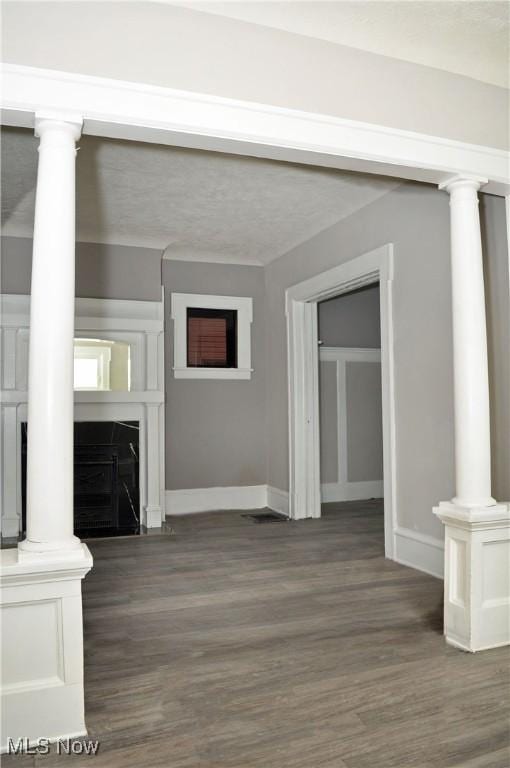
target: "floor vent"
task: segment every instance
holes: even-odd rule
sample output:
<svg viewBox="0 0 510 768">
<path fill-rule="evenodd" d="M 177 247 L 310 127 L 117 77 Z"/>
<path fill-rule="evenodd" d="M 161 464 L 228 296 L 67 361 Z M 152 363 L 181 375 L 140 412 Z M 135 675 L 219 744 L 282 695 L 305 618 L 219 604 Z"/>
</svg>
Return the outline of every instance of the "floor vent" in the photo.
<svg viewBox="0 0 510 768">
<path fill-rule="evenodd" d="M 286 516 L 278 513 L 272 512 L 262 512 L 258 513 L 244 514 L 240 516 L 251 519 L 254 523 L 267 523 L 288 522 L 289 518 Z"/>
</svg>

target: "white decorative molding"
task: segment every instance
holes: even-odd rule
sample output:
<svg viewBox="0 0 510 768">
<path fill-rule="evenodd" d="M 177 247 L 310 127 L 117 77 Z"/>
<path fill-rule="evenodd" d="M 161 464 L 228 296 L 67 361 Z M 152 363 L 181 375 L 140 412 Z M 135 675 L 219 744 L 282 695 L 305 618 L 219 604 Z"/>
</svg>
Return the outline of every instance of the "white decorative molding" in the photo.
<svg viewBox="0 0 510 768">
<path fill-rule="evenodd" d="M 395 531 L 395 547 L 394 560 L 400 564 L 414 568 L 441 579 L 444 575 L 444 542 L 440 540 L 405 527 L 398 526 Z"/>
<path fill-rule="evenodd" d="M 496 504 L 485 507 L 463 507 L 450 502 L 442 502 L 432 511 L 445 525 L 445 546 L 444 629 L 447 643 L 467 651 L 474 652 L 510 644 L 510 504 Z"/>
<path fill-rule="evenodd" d="M 381 363 L 381 353 L 380 349 L 376 348 L 346 347 L 335 347 L 321 346 L 319 354 L 321 361 L 339 362 L 337 361 L 368 362 Z"/>
<path fill-rule="evenodd" d="M 226 510 L 258 509 L 266 507 L 268 494 L 266 485 L 257 485 L 253 486 L 217 487 L 194 489 L 166 490 L 166 516 L 191 514 L 195 513 Z"/>
<path fill-rule="evenodd" d="M 450 176 L 460 173 L 490 179 L 485 191 L 495 194 L 508 194 L 510 181 L 508 155 L 505 151 L 429 135 L 325 115 L 150 85 L 11 64 L 4 64 L 2 80 L 2 120 L 4 124 L 33 127 L 35 111 L 48 110 L 71 117 L 77 115 L 84 120 L 83 133 L 87 134 L 251 155 L 392 176 L 439 184 Z"/>
<path fill-rule="evenodd" d="M 175 378 L 208 379 L 250 379 L 252 371 L 251 364 L 251 325 L 253 318 L 253 301 L 251 297 L 241 297 L 195 294 L 171 293 L 171 316 L 174 328 L 174 365 L 173 369 Z M 187 308 L 194 308 L 224 310 L 233 310 L 237 312 L 237 328 L 236 332 L 237 354 L 237 364 L 236 368 L 188 367 L 187 362 Z"/>
<path fill-rule="evenodd" d="M 17 548 L 0 551 L 0 582 L 2 626 L 1 705 L 2 718 L 0 751 L 5 752 L 9 737 L 15 741 L 23 737 L 33 741 L 41 737 L 55 740 L 61 736 L 78 737 L 86 734 L 83 689 L 83 647 L 81 581 L 92 566 L 92 558 L 86 546 L 82 544 L 75 559 L 57 560 L 41 556 L 35 561 L 19 561 Z"/>
<path fill-rule="evenodd" d="M 288 517 L 289 515 L 289 492 L 271 486 L 267 486 L 267 501 L 266 506 L 272 510 Z"/>
<path fill-rule="evenodd" d="M 163 302 L 108 299 L 97 299 L 76 297 L 75 302 L 75 331 L 86 331 L 95 330 L 160 332 L 164 321 Z M 3 328 L 10 328 L 29 327 L 30 313 L 30 296 L 23 294 L 1 294 L 1 324 Z"/>
<path fill-rule="evenodd" d="M 191 367 L 181 367 L 173 366 L 174 377 L 181 379 L 209 379 L 232 380 L 250 380 L 253 369 L 250 368 L 246 369 L 238 367 L 234 368 L 224 368 L 202 367 L 193 368 Z"/>
<path fill-rule="evenodd" d="M 375 481 L 342 481 L 335 483 L 327 483 L 321 484 L 321 495 L 323 503 L 334 502 L 370 499 L 379 499 L 383 497 L 384 491 L 384 485 L 383 480 Z"/>
<path fill-rule="evenodd" d="M 383 423 L 384 497 L 385 553 L 388 558 L 394 557 L 394 530 L 397 526 L 396 489 L 396 442 L 393 341 L 392 296 L 393 270 L 393 245 L 387 244 L 290 287 L 286 294 L 289 401 L 290 516 L 294 519 L 321 516 L 319 420 L 317 302 L 345 293 L 360 287 L 378 282 L 380 287 L 382 408 Z"/>
<path fill-rule="evenodd" d="M 76 391 L 74 395 L 75 421 L 135 420 L 140 422 L 140 520 L 145 527 L 160 527 L 165 518 L 164 457 L 165 448 L 164 429 L 164 313 L 163 302 L 77 298 L 75 304 L 75 337 L 98 337 L 111 341 L 120 341 L 130 344 L 131 391 Z M 18 537 L 21 524 L 21 423 L 27 421 L 28 348 L 30 313 L 30 296 L 3 294 L 0 298 L 0 329 L 4 350 L 6 345 L 10 353 L 3 358 L 1 389 L 1 439 L 2 455 L 0 471 L 2 481 L 1 506 L 1 528 L 3 537 Z"/>
<path fill-rule="evenodd" d="M 319 362 L 334 362 L 336 366 L 336 402 L 337 420 L 336 429 L 338 465 L 336 482 L 321 483 L 321 502 L 331 502 L 348 501 L 375 498 L 382 498 L 384 491 L 383 478 L 360 481 L 349 481 L 348 476 L 348 469 L 347 430 L 348 424 L 347 413 L 348 409 L 346 385 L 346 365 L 350 362 L 360 362 L 381 363 L 381 349 L 365 348 L 331 347 L 321 346 L 319 352 Z"/>
</svg>

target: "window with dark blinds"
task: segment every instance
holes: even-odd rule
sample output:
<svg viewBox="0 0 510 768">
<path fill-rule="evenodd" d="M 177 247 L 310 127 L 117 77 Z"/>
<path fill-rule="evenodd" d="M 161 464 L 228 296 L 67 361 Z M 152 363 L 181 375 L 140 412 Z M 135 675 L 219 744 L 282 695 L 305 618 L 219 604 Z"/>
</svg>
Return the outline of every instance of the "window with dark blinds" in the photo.
<svg viewBox="0 0 510 768">
<path fill-rule="evenodd" d="M 237 366 L 237 310 L 206 309 L 187 307 L 187 367 L 204 367 L 231 368 Z"/>
</svg>

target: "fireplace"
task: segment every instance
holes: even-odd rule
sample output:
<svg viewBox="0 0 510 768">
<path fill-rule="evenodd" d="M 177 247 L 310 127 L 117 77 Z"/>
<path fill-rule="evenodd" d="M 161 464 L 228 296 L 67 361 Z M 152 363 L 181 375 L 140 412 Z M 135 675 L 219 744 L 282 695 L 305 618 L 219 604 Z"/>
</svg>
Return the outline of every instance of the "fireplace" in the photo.
<svg viewBox="0 0 510 768">
<path fill-rule="evenodd" d="M 82 538 L 94 535 L 143 532 L 150 528 L 160 528 L 165 516 L 164 339 L 164 302 L 79 298 L 75 299 L 75 358 L 95 370 L 95 380 L 76 382 L 74 401 L 76 477 L 75 514 L 76 533 Z M 0 294 L 1 303 L 0 328 L 6 353 L 2 371 L 3 385 L 0 418 L 2 429 L 2 460 L 0 464 L 0 514 L 2 538 L 18 538 L 25 531 L 25 497 L 27 397 L 30 300 L 28 296 Z"/>
<path fill-rule="evenodd" d="M 139 421 L 86 421 L 74 423 L 74 533 L 81 538 L 138 534 L 140 529 L 139 446 Z M 22 423 L 22 508 L 23 532 L 25 532 L 26 506 L 26 455 L 27 433 L 26 423 Z"/>
</svg>

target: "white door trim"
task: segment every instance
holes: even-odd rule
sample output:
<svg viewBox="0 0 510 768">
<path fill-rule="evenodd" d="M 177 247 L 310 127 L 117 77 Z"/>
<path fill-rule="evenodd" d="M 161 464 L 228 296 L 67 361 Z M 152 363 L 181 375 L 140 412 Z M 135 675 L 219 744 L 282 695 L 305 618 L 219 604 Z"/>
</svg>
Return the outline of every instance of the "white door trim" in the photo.
<svg viewBox="0 0 510 768">
<path fill-rule="evenodd" d="M 509 153 L 502 150 L 384 126 L 298 110 L 151 85 L 5 63 L 2 68 L 2 124 L 33 127 L 35 113 L 51 113 L 65 119 L 83 119 L 83 134 L 189 147 L 283 160 L 422 181 L 438 185 L 457 174 L 489 179 L 484 191 L 499 195 L 510 194 Z"/>
<path fill-rule="evenodd" d="M 288 355 L 289 418 L 289 510 L 291 518 L 297 520 L 309 517 L 320 517 L 321 494 L 320 489 L 320 467 L 318 367 L 317 302 L 376 282 L 380 284 L 382 399 L 383 424 L 385 549 L 386 557 L 393 558 L 395 550 L 394 532 L 397 527 L 396 491 L 395 410 L 392 299 L 393 261 L 393 244 L 387 244 L 286 289 L 286 300 Z"/>
</svg>

